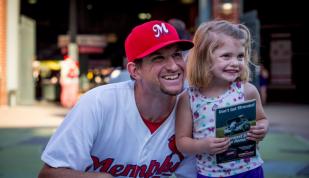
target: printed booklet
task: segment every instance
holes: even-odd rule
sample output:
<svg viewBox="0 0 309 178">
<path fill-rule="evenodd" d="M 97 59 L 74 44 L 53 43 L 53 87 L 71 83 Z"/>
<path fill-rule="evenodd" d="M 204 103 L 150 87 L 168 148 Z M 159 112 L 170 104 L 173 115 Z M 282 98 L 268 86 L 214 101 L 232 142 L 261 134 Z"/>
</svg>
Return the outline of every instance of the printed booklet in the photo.
<svg viewBox="0 0 309 178">
<path fill-rule="evenodd" d="M 216 157 L 217 164 L 223 163 L 245 158 L 251 157 L 256 155 L 256 141 L 246 140 L 247 131 L 249 131 L 251 125 L 256 125 L 256 99 L 252 100 L 249 100 L 238 104 L 220 108 L 216 109 L 216 137 L 230 137 L 231 144 L 227 151 L 223 153 L 217 154 Z"/>
</svg>

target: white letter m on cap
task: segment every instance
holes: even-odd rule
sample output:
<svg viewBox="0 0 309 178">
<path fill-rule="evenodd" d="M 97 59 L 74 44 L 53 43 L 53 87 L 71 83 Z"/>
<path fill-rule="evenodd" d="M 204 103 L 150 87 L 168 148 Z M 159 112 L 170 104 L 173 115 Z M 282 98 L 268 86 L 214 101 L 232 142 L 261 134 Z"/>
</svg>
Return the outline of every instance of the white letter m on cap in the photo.
<svg viewBox="0 0 309 178">
<path fill-rule="evenodd" d="M 167 34 L 169 32 L 164 23 L 161 23 L 161 25 L 157 24 L 153 26 L 153 30 L 155 33 L 155 37 L 157 37 L 157 38 L 161 36 L 163 33 Z"/>
</svg>

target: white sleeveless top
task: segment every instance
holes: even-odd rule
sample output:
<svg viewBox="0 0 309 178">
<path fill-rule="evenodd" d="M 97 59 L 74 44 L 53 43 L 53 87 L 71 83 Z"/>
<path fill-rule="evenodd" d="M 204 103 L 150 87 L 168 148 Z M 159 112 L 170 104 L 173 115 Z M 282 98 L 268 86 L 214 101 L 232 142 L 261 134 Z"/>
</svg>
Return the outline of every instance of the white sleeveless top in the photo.
<svg viewBox="0 0 309 178">
<path fill-rule="evenodd" d="M 213 97 L 209 98 L 202 95 L 197 88 L 191 87 L 187 90 L 189 95 L 192 113 L 193 121 L 193 135 L 194 139 L 202 139 L 209 136 L 215 137 L 215 111 L 218 107 L 222 107 L 236 104 L 244 101 L 244 87 L 243 83 L 239 82 L 235 82 L 231 84 L 229 89 L 223 94 L 217 97 Z M 201 154 L 196 155 L 198 173 L 205 176 L 214 177 L 223 177 L 230 176 L 242 173 L 253 169 L 258 167 L 263 164 L 263 160 L 261 159 L 260 155 L 257 150 L 257 153 L 255 157 L 247 158 L 235 161 L 228 162 L 226 163 L 216 164 L 216 157 L 207 153 Z"/>
</svg>

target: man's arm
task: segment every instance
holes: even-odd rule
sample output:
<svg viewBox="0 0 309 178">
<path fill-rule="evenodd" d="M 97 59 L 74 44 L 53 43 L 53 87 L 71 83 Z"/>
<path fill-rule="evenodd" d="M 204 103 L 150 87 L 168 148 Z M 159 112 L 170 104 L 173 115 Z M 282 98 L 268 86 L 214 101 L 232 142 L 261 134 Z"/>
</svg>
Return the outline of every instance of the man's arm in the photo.
<svg viewBox="0 0 309 178">
<path fill-rule="evenodd" d="M 55 168 L 48 166 L 50 165 L 45 164 L 41 170 L 38 176 L 38 178 L 77 178 L 112 178 L 112 176 L 110 174 L 104 173 L 84 172 L 78 171 L 67 168 Z"/>
</svg>

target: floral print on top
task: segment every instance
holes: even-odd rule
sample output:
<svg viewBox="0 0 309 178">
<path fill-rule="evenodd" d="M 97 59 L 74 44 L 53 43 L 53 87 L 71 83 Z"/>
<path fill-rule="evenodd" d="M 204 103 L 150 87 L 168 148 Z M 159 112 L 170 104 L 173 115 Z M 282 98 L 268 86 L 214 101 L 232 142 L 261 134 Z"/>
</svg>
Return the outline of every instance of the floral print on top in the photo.
<svg viewBox="0 0 309 178">
<path fill-rule="evenodd" d="M 228 90 L 223 94 L 217 97 L 208 97 L 204 96 L 200 93 L 198 88 L 192 87 L 188 88 L 188 92 L 190 99 L 193 121 L 193 137 L 196 139 L 203 139 L 206 137 L 215 137 L 215 110 L 219 107 L 223 107 L 236 104 L 244 101 L 244 90 L 243 83 L 239 82 L 235 82 L 230 85 Z M 260 155 L 257 150 L 257 156 L 229 162 L 226 163 L 216 164 L 216 159 L 214 155 L 210 155 L 206 153 L 196 155 L 198 172 L 199 174 L 211 177 L 225 177 L 234 175 L 251 170 L 263 164 L 263 160 L 261 159 Z"/>
</svg>

